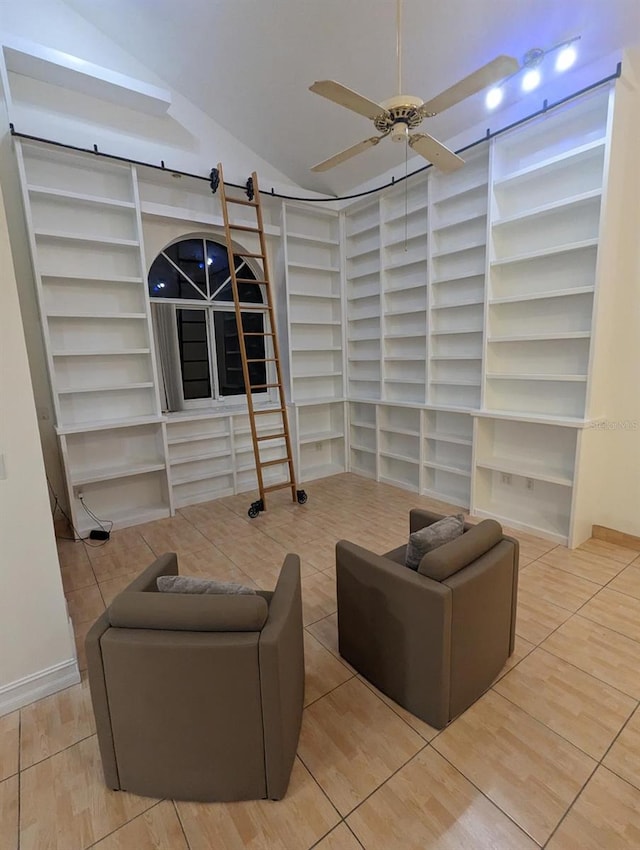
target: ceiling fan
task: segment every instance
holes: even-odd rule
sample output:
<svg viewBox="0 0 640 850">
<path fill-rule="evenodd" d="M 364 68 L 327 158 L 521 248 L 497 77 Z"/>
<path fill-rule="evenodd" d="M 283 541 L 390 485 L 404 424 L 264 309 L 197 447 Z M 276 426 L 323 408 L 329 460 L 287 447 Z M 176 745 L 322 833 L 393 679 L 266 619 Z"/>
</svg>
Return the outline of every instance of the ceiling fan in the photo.
<svg viewBox="0 0 640 850">
<path fill-rule="evenodd" d="M 464 160 L 429 134 L 412 132 L 427 118 L 432 117 L 492 84 L 515 72 L 519 66 L 515 58 L 503 55 L 494 59 L 427 102 L 415 96 L 402 94 L 401 0 L 397 1 L 397 61 L 398 95 L 377 103 L 333 80 L 315 81 L 309 90 L 372 120 L 377 131 L 381 134 L 364 140 L 313 166 L 311 170 L 317 172 L 327 171 L 375 145 L 390 134 L 393 141 L 405 142 L 422 157 L 445 172 L 455 171 L 464 164 Z"/>
</svg>

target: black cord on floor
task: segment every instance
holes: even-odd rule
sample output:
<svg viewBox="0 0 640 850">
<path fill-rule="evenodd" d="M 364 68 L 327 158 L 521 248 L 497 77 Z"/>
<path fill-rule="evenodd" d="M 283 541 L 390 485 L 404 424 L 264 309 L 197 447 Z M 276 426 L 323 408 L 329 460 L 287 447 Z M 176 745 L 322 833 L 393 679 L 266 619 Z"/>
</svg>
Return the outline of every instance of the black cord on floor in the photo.
<svg viewBox="0 0 640 850">
<path fill-rule="evenodd" d="M 76 536 L 72 537 L 55 534 L 56 539 L 63 540 L 68 540 L 74 542 L 82 542 L 86 546 L 92 548 L 99 548 L 105 545 L 109 539 L 103 541 L 94 543 L 89 541 L 90 537 L 82 537 L 80 533 L 74 525 L 70 517 L 63 508 L 57 495 L 47 475 L 46 477 L 48 487 L 51 495 L 54 500 L 52 512 L 52 518 L 54 521 L 54 534 L 55 532 L 55 521 L 56 511 L 60 512 Z M 103 531 L 107 531 L 100 520 L 90 511 L 81 498 L 81 502 L 88 515 L 98 523 Z M 113 521 L 108 520 L 103 521 L 110 523 L 109 534 L 113 527 Z"/>
</svg>

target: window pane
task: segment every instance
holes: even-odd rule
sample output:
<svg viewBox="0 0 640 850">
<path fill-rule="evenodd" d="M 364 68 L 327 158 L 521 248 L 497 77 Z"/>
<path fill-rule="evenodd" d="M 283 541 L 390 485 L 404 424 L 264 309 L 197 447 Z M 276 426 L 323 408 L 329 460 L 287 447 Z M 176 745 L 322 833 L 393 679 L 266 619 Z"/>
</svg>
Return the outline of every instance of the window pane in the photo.
<svg viewBox="0 0 640 850">
<path fill-rule="evenodd" d="M 245 390 L 239 341 L 235 313 L 231 312 L 216 311 L 214 315 L 218 376 L 221 396 L 244 394 Z M 248 359 L 264 359 L 265 355 L 264 337 L 250 337 L 245 339 Z M 264 328 L 264 319 L 262 314 L 243 312 L 242 318 L 245 331 L 262 332 Z M 252 386 L 266 383 L 266 364 L 262 363 L 249 364 L 250 380 Z M 253 389 L 253 393 L 267 392 L 265 389 Z"/>
<path fill-rule="evenodd" d="M 183 393 L 185 400 L 205 398 L 211 397 L 211 388 L 206 314 L 204 310 L 194 309 L 195 310 L 178 309 L 176 313 Z"/>
<path fill-rule="evenodd" d="M 215 292 L 215 301 L 233 302 L 233 298 L 226 247 L 213 242 L 207 241 L 207 254 L 209 266 L 210 289 L 212 296 Z M 240 301 L 248 303 L 263 303 L 262 293 L 259 286 L 239 282 L 238 286 Z M 257 278 L 241 256 L 235 254 L 234 259 L 237 276 L 253 280 Z M 222 286 L 219 292 L 216 290 Z"/>
<path fill-rule="evenodd" d="M 205 297 L 196 289 L 192 286 L 164 256 L 159 255 L 153 263 L 149 273 L 148 282 L 149 296 L 157 298 L 178 298 L 201 299 Z"/>
<path fill-rule="evenodd" d="M 204 249 L 204 243 L 202 239 L 187 239 L 170 246 L 164 252 L 185 274 L 206 297 L 206 279 Z"/>
</svg>

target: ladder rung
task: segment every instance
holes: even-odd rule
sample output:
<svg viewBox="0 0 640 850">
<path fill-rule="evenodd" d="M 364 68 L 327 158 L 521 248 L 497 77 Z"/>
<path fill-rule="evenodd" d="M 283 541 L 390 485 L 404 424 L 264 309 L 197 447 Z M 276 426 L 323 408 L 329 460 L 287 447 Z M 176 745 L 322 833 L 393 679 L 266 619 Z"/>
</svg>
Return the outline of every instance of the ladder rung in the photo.
<svg viewBox="0 0 640 850">
<path fill-rule="evenodd" d="M 284 408 L 271 408 L 273 409 L 259 410 L 254 410 L 253 413 L 254 416 L 261 415 L 276 413 L 284 413 Z"/>
<path fill-rule="evenodd" d="M 246 363 L 260 363 L 273 362 L 277 362 L 275 358 L 264 358 L 262 359 L 247 359 Z"/>
<path fill-rule="evenodd" d="M 294 486 L 293 480 L 288 482 L 284 482 L 279 484 L 271 485 L 263 488 L 263 492 L 271 492 L 287 488 Z"/>
<path fill-rule="evenodd" d="M 261 461 L 259 465 L 262 467 L 273 466 L 281 464 L 290 463 L 292 458 L 288 457 L 284 457 L 284 458 L 262 462 Z"/>
<path fill-rule="evenodd" d="M 254 253 L 241 251 L 234 248 L 234 254 L 241 257 L 255 258 L 259 258 L 264 259 L 264 255 L 261 253 Z"/>
<path fill-rule="evenodd" d="M 244 332 L 243 330 L 243 335 L 244 337 L 255 336 L 274 336 L 274 332 Z"/>
<path fill-rule="evenodd" d="M 268 435 L 257 436 L 256 439 L 257 442 L 277 439 L 287 436 L 284 431 L 279 433 Z"/>
<path fill-rule="evenodd" d="M 232 203 L 240 205 L 255 207 L 257 206 L 257 202 L 236 198 L 228 197 L 228 195 L 225 199 L 227 203 Z"/>
<path fill-rule="evenodd" d="M 243 283 L 259 285 L 268 285 L 269 283 L 268 281 L 264 280 L 248 279 L 236 277 L 236 283 Z"/>
<path fill-rule="evenodd" d="M 281 383 L 267 383 L 263 384 L 250 384 L 249 387 L 251 389 L 261 389 L 270 388 L 281 387 Z"/>
<path fill-rule="evenodd" d="M 229 229 L 237 230 L 246 232 L 250 232 L 259 233 L 261 232 L 259 228 L 253 226 L 236 224 L 229 223 L 228 225 Z"/>
</svg>

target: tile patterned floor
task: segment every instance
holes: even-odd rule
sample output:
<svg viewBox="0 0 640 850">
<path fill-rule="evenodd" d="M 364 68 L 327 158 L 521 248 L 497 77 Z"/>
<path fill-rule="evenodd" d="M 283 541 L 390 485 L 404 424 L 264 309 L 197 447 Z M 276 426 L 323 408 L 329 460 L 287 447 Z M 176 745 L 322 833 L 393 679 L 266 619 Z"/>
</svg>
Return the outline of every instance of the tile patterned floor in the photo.
<svg viewBox="0 0 640 850">
<path fill-rule="evenodd" d="M 381 552 L 399 545 L 408 533 L 408 509 L 417 505 L 448 512 L 451 507 L 346 473 L 308 485 L 309 503 L 293 506 L 282 493 L 270 498 L 269 511 L 252 522 L 245 516 L 250 497 L 239 496 L 181 509 L 176 517 L 115 532 L 108 544 L 91 546 L 60 540 L 58 546 L 64 587 L 72 615 L 81 669 L 86 667 L 82 643 L 93 620 L 137 572 L 165 550 L 177 551 L 182 573 L 232 580 L 271 590 L 287 550 L 302 557 L 307 687 L 301 740 L 288 794 L 284 800 L 226 804 L 175 803 L 108 791 L 103 784 L 87 681 L 0 718 L 0 850 L 363 850 L 535 850 L 614 850 L 640 847 L 640 552 L 593 539 L 573 551 L 509 528 L 522 544 L 516 651 L 487 693 L 445 730 L 438 732 L 385 697 L 338 656 L 334 555 L 335 540 L 346 538 Z"/>
</svg>

